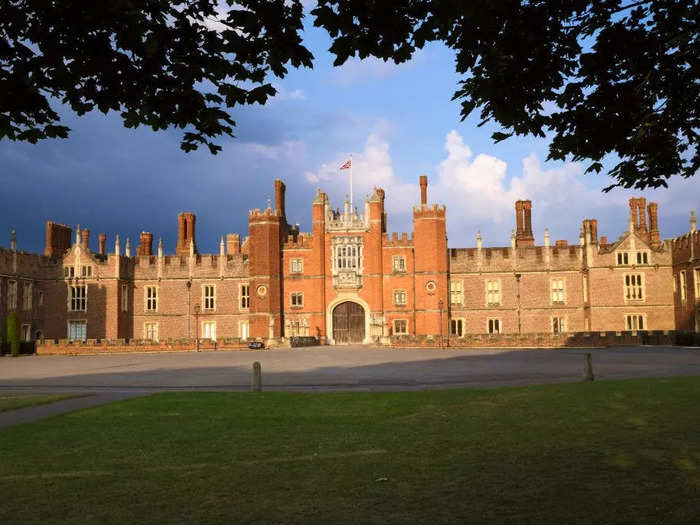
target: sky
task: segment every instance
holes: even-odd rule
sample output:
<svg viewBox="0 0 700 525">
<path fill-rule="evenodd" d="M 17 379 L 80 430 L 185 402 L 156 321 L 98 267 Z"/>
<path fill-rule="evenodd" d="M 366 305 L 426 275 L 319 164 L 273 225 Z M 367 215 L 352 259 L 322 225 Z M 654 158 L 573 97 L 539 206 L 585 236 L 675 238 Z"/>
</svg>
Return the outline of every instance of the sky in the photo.
<svg viewBox="0 0 700 525">
<path fill-rule="evenodd" d="M 613 181 L 604 174 L 584 174 L 586 163 L 546 162 L 548 140 L 531 137 L 514 137 L 496 144 L 489 138 L 497 126 L 478 127 L 478 114 L 461 122 L 459 103 L 450 100 L 460 77 L 454 72 L 454 53 L 440 44 L 429 45 L 407 63 L 398 66 L 375 59 L 353 60 L 334 68 L 326 33 L 307 27 L 303 39 L 315 57 L 313 69 L 290 70 L 289 76 L 274 81 L 279 94 L 266 104 L 233 110 L 236 138 L 221 138 L 222 152 L 214 156 L 205 149 L 190 153 L 180 151 L 180 130 L 153 131 L 148 128 L 126 129 L 118 114 L 91 113 L 80 118 L 56 104 L 64 125 L 71 127 L 70 139 L 46 140 L 36 145 L 0 140 L 0 179 L 3 189 L 0 217 L 0 246 L 8 247 L 12 228 L 17 231 L 19 250 L 42 252 L 45 220 L 91 229 L 91 248 L 96 249 L 98 232 L 107 233 L 107 249 L 112 252 L 115 235 L 131 239 L 134 253 L 140 231 L 152 231 L 155 240 L 162 237 L 166 253 L 174 253 L 177 237 L 177 213 L 190 210 L 197 214 L 197 242 L 200 253 L 218 253 L 220 235 L 235 232 L 248 236 L 247 210 L 266 207 L 273 198 L 273 179 L 280 178 L 287 184 L 287 221 L 309 232 L 311 228 L 311 201 L 318 187 L 330 195 L 331 205 L 341 207 L 349 190 L 348 171 L 337 170 L 352 154 L 355 204 L 361 208 L 363 200 L 376 186 L 385 189 L 389 232 L 412 231 L 412 206 L 420 202 L 419 175 L 428 175 L 428 202 L 447 206 L 448 246 L 475 247 L 477 231 L 482 233 L 484 246 L 508 246 L 511 231 L 515 226 L 514 201 L 531 198 L 533 229 L 537 244 L 542 244 L 545 227 L 553 238 L 577 243 L 582 219 L 597 218 L 599 235 L 615 240 L 628 228 L 628 197 L 641 196 L 659 203 L 659 221 L 662 238 L 676 237 L 689 231 L 689 213 L 700 201 L 700 184 L 694 179 L 671 179 L 669 189 L 601 192 Z"/>
</svg>

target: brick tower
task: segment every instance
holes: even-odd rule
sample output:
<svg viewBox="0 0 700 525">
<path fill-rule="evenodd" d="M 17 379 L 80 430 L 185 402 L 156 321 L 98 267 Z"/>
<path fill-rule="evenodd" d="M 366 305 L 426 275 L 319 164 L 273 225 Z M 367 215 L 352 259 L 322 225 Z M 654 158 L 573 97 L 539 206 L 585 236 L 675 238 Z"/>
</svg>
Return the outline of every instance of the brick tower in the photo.
<svg viewBox="0 0 700 525">
<path fill-rule="evenodd" d="M 421 204 L 413 208 L 413 220 L 415 255 L 416 319 L 416 333 L 437 335 L 442 334 L 446 337 L 449 328 L 448 317 L 448 298 L 447 259 L 446 212 L 445 207 L 435 204 L 430 207 L 427 203 L 427 176 L 420 176 Z M 442 316 L 442 327 L 439 321 Z"/>
<path fill-rule="evenodd" d="M 285 184 L 280 180 L 275 180 L 275 209 L 266 208 L 263 212 L 256 208 L 249 213 L 249 258 L 250 292 L 251 297 L 249 322 L 252 337 L 277 338 L 283 335 L 284 322 L 283 315 L 282 242 L 286 238 L 289 227 L 286 222 L 285 209 Z"/>
</svg>

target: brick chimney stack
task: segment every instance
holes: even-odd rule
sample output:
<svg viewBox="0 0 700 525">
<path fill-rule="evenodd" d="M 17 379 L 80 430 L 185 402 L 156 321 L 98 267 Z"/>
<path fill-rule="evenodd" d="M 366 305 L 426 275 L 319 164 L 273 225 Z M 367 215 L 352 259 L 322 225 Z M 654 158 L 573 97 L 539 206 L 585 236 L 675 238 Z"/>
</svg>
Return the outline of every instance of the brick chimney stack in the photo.
<svg viewBox="0 0 700 525">
<path fill-rule="evenodd" d="M 140 234 L 140 243 L 137 249 L 137 255 L 150 256 L 152 255 L 153 234 L 149 232 L 143 232 L 143 230 Z"/>
<path fill-rule="evenodd" d="M 597 227 L 597 219 L 584 219 L 583 224 L 584 237 L 586 233 L 590 233 L 590 239 L 592 244 L 598 244 Z"/>
<path fill-rule="evenodd" d="M 286 217 L 285 204 L 285 195 L 286 187 L 282 180 L 278 179 L 274 180 L 275 202 L 275 212 L 279 214 L 282 217 Z"/>
<path fill-rule="evenodd" d="M 194 213 L 190 212 L 181 212 L 178 216 L 178 238 L 176 252 L 179 255 L 189 255 L 190 251 L 190 243 L 194 243 L 194 250 L 197 254 L 195 235 L 195 229 L 196 217 Z"/>
<path fill-rule="evenodd" d="M 520 200 L 515 202 L 516 220 L 516 231 L 515 235 L 517 247 L 534 246 L 534 236 L 532 230 L 531 215 L 532 205 L 530 200 Z"/>
<path fill-rule="evenodd" d="M 98 236 L 98 252 L 101 256 L 105 254 L 106 234 L 101 232 Z"/>
<path fill-rule="evenodd" d="M 651 244 L 655 246 L 660 244 L 660 237 L 658 225 L 658 204 L 654 202 L 650 202 L 647 207 L 649 218 L 649 239 Z"/>
<path fill-rule="evenodd" d="M 62 256 L 71 247 L 72 235 L 72 229 L 66 225 L 55 223 L 51 221 L 46 221 L 46 234 L 44 255 L 49 256 Z"/>
<path fill-rule="evenodd" d="M 515 202 L 516 220 L 516 237 L 521 237 L 523 234 L 523 201 L 519 200 Z"/>
<path fill-rule="evenodd" d="M 428 180 L 426 175 L 420 175 L 419 181 L 421 193 L 421 205 L 423 206 L 427 205 L 427 192 Z"/>
<path fill-rule="evenodd" d="M 227 234 L 226 236 L 227 254 L 231 255 L 241 254 L 241 243 L 239 234 L 234 233 L 232 234 Z"/>
<path fill-rule="evenodd" d="M 89 237 L 90 233 L 89 229 L 86 228 L 81 231 L 81 244 L 83 249 L 88 250 L 89 248 Z"/>
</svg>

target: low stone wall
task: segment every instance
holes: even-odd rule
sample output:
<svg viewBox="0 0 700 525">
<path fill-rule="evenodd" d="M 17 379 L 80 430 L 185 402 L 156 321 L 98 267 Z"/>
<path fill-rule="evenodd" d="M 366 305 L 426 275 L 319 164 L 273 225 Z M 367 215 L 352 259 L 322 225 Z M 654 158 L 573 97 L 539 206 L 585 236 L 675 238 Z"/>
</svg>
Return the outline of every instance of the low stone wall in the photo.
<svg viewBox="0 0 700 525">
<path fill-rule="evenodd" d="M 196 339 L 177 339 L 154 342 L 149 340 L 123 339 L 90 339 L 83 341 L 71 341 L 66 339 L 52 340 L 47 339 L 36 342 L 36 354 L 41 355 L 68 355 L 114 353 L 151 352 L 189 352 L 196 351 Z M 201 339 L 199 343 L 199 351 L 232 350 L 248 350 L 248 342 L 241 341 L 237 338 L 215 340 Z"/>
<path fill-rule="evenodd" d="M 444 336 L 441 344 L 440 336 L 391 336 L 388 346 L 394 348 L 552 348 L 575 347 L 597 347 L 651 345 L 700 345 L 700 334 L 693 332 L 665 331 L 609 331 L 607 332 L 579 332 L 562 334 L 542 333 L 518 334 L 468 334 L 461 338 Z M 85 341 L 53 340 L 36 341 L 36 353 L 42 355 L 65 355 L 144 352 L 191 352 L 196 350 L 196 339 L 178 339 L 155 342 L 147 340 L 123 339 L 89 339 Z M 225 338 L 214 341 L 207 339 L 200 340 L 200 351 L 235 350 L 249 350 L 248 343 L 237 338 Z M 264 347 L 290 347 L 290 341 L 269 340 L 264 342 Z"/>
<path fill-rule="evenodd" d="M 390 346 L 397 348 L 408 348 L 413 347 L 438 348 L 442 347 L 459 348 L 551 348 L 574 347 L 595 347 L 649 345 L 675 345 L 679 334 L 673 331 L 626 331 L 620 332 L 610 331 L 608 332 L 580 332 L 560 334 L 546 333 L 511 334 L 468 334 L 460 338 L 444 336 L 441 341 L 439 336 L 392 336 Z"/>
</svg>

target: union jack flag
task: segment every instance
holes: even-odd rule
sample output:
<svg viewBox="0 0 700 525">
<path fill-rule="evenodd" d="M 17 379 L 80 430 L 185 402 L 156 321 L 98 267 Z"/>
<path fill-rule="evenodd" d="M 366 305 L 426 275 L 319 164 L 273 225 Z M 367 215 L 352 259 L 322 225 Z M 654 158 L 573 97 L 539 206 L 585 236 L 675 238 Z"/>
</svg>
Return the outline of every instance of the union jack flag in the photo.
<svg viewBox="0 0 700 525">
<path fill-rule="evenodd" d="M 349 169 L 351 168 L 352 159 L 351 159 L 347 161 L 339 168 L 340 170 Z"/>
</svg>

